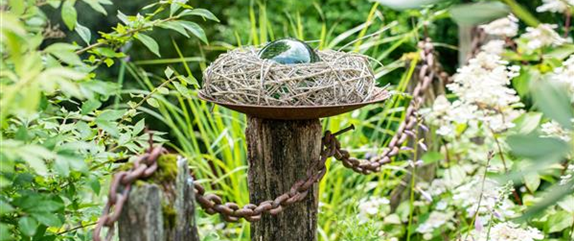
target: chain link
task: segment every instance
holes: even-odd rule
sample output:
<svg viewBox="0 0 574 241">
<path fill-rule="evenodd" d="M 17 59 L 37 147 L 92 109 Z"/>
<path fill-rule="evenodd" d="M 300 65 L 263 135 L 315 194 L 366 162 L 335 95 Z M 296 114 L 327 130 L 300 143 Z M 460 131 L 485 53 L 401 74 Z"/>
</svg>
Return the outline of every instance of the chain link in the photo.
<svg viewBox="0 0 574 241">
<path fill-rule="evenodd" d="M 115 224 L 118 219 L 127 200 L 132 185 L 136 180 L 150 177 L 158 169 L 157 159 L 167 151 L 163 148 L 159 146 L 149 150 L 148 153 L 141 155 L 133 162 L 133 167 L 128 171 L 121 171 L 115 174 L 111 183 L 108 197 L 108 201 L 104 207 L 102 215 L 97 222 L 94 230 L 93 237 L 93 241 L 102 241 L 101 232 L 104 227 L 109 228 L 104 240 L 108 241 L 112 240 L 115 229 Z"/>
<path fill-rule="evenodd" d="M 327 131 L 322 139 L 322 148 L 319 159 L 314 166 L 308 169 L 306 179 L 295 182 L 288 192 L 286 192 L 272 200 L 267 200 L 262 202 L 257 205 L 253 204 L 247 204 L 241 207 L 238 204 L 229 202 L 223 204 L 222 198 L 214 194 L 206 194 L 204 187 L 194 181 L 195 193 L 195 197 L 198 204 L 209 214 L 213 214 L 218 213 L 223 216 L 223 219 L 230 222 L 237 222 L 242 218 L 250 222 L 259 221 L 264 214 L 276 215 L 280 213 L 289 205 L 303 200 L 308 194 L 313 185 L 322 179 L 326 172 L 325 162 L 330 157 L 334 156 L 337 152 L 336 145 L 331 145 L 336 142 L 336 136 L 355 128 L 352 126 L 335 133 Z"/>
<path fill-rule="evenodd" d="M 342 162 L 345 167 L 349 168 L 358 173 L 367 175 L 368 174 L 380 171 L 380 167 L 391 162 L 391 158 L 397 155 L 400 150 L 400 146 L 409 138 L 417 139 L 415 129 L 419 126 L 420 118 L 418 111 L 424 100 L 425 94 L 431 85 L 433 79 L 438 78 L 446 82 L 448 81 L 448 74 L 442 70 L 439 63 L 435 61 L 435 56 L 434 47 L 429 38 L 427 38 L 423 41 L 419 42 L 418 46 L 420 50 L 422 64 L 418 73 L 419 81 L 415 87 L 412 94 L 412 98 L 407 108 L 405 121 L 400 124 L 395 134 L 389 143 L 387 149 L 383 152 L 381 156 L 375 157 L 368 160 L 362 160 L 351 157 L 349 151 L 340 148 L 340 142 L 335 138 L 327 138 L 331 141 L 324 144 L 329 148 L 335 148 L 334 158 Z M 324 135 L 329 135 L 329 132 Z"/>
<path fill-rule="evenodd" d="M 198 183 L 194 182 L 195 197 L 198 204 L 209 214 L 219 213 L 227 222 L 236 222 L 243 218 L 250 222 L 259 221 L 264 214 L 275 215 L 279 214 L 289 205 L 303 200 L 308 194 L 313 185 L 320 181 L 326 173 L 325 161 L 331 156 L 342 162 L 344 166 L 358 173 L 367 174 L 380 171 L 380 167 L 391 162 L 391 158 L 398 154 L 401 146 L 409 137 L 416 138 L 415 129 L 419 124 L 418 108 L 423 104 L 425 94 L 429 88 L 433 79 L 438 78 L 448 83 L 448 76 L 435 60 L 434 47 L 429 38 L 419 42 L 422 63 L 419 73 L 419 81 L 412 92 L 412 98 L 406 111 L 405 121 L 401 123 L 386 149 L 382 155 L 368 160 L 362 160 L 351 157 L 349 151 L 342 149 L 341 145 L 336 136 L 353 129 L 352 125 L 336 133 L 326 132 L 322 138 L 320 159 L 308 170 L 306 179 L 300 180 L 293 184 L 290 190 L 272 200 L 267 200 L 257 204 L 248 204 L 241 206 L 232 202 L 223 203 L 223 199 L 219 196 L 214 194 L 207 194 L 204 187 Z M 111 184 L 108 202 L 104 208 L 103 214 L 97 223 L 94 233 L 94 241 L 101 241 L 100 233 L 104 226 L 109 228 L 105 241 L 112 240 L 114 232 L 114 225 L 117 220 L 128 197 L 132 183 L 136 180 L 151 176 L 157 169 L 157 158 L 162 154 L 166 153 L 165 149 L 158 147 L 137 158 L 131 171 L 123 171 L 115 174 Z"/>
</svg>

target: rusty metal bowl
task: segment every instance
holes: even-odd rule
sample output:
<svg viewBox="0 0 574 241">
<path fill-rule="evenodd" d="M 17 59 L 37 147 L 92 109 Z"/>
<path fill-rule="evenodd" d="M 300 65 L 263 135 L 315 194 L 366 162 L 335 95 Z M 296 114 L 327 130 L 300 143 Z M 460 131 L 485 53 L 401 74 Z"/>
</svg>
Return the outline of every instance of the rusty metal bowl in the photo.
<svg viewBox="0 0 574 241">
<path fill-rule="evenodd" d="M 325 106 L 267 106 L 251 105 L 228 103 L 216 101 L 208 98 L 201 94 L 201 91 L 198 95 L 200 99 L 246 114 L 250 116 L 266 119 L 287 120 L 299 120 L 323 118 L 337 115 L 358 109 L 367 105 L 380 103 L 386 100 L 390 95 L 387 91 L 381 88 L 375 88 L 375 96 L 369 101 L 360 103 Z"/>
</svg>

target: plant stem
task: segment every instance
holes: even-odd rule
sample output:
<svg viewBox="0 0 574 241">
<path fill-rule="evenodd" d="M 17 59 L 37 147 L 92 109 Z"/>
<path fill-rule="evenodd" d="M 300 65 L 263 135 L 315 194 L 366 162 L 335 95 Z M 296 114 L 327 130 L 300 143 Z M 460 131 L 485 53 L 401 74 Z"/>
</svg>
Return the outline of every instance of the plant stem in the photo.
<svg viewBox="0 0 574 241">
<path fill-rule="evenodd" d="M 484 174 L 481 181 L 481 190 L 478 201 L 477 208 L 474 214 L 470 224 L 465 237 L 464 240 L 468 240 L 468 238 L 470 234 L 470 232 L 474 225 L 479 213 L 484 193 L 484 187 L 487 174 L 488 167 L 493 156 L 490 152 L 487 158 L 487 162 L 485 167 Z"/>
<path fill-rule="evenodd" d="M 415 183 L 416 177 L 415 179 L 417 164 L 416 164 L 418 157 L 418 128 L 415 128 L 415 133 L 416 139 L 413 143 L 414 147 L 413 161 L 411 176 L 410 190 L 409 211 L 409 217 L 407 231 L 407 241 L 410 241 L 411 233 L 412 228 L 411 227 L 413 221 L 414 211 L 414 197 Z"/>
<path fill-rule="evenodd" d="M 505 158 L 499 141 L 497 137 L 495 135 L 494 131 L 491 130 L 492 133 L 496 144 L 497 145 L 498 153 L 503 163 L 505 173 L 508 173 L 508 169 L 507 167 Z M 512 191 L 515 201 L 520 205 L 522 205 L 522 202 L 516 190 L 514 190 Z"/>
<path fill-rule="evenodd" d="M 535 27 L 539 25 L 539 20 L 527 10 L 522 6 L 519 4 L 514 0 L 499 0 L 501 1 L 509 6 L 513 14 L 514 14 L 528 25 L 532 27 Z"/>
<path fill-rule="evenodd" d="M 152 28 L 162 23 L 178 19 L 178 17 L 170 17 L 170 18 L 159 20 L 155 22 L 151 25 L 141 27 L 134 29 L 129 30 L 123 34 L 122 34 L 118 37 L 124 37 L 143 31 L 147 29 Z M 100 47 L 104 45 L 109 44 L 109 41 L 102 41 L 87 46 L 75 52 L 78 55 L 88 51 L 94 48 Z"/>
<path fill-rule="evenodd" d="M 84 228 L 98 224 L 96 223 L 98 222 L 94 222 L 90 223 L 81 225 L 68 229 L 65 230 L 57 233 L 59 235 L 60 235 L 76 230 L 83 228 Z"/>
<path fill-rule="evenodd" d="M 564 33 L 563 37 L 566 38 L 570 35 L 569 34 L 571 24 L 571 20 L 572 14 L 570 10 L 568 10 L 566 14 L 565 19 Z"/>
<path fill-rule="evenodd" d="M 157 92 L 157 90 L 161 88 L 170 83 L 178 77 L 173 77 L 165 81 L 161 84 L 155 88 L 139 102 L 128 110 L 126 113 L 132 110 L 136 110 L 141 106 Z M 124 115 L 121 120 L 117 123 L 120 124 L 128 118 L 128 115 Z"/>
</svg>

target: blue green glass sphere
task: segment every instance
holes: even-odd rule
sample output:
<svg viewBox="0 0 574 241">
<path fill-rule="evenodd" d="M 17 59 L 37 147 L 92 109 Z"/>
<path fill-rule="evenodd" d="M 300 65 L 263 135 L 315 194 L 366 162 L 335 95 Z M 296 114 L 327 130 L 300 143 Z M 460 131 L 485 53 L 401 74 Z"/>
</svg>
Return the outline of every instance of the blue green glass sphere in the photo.
<svg viewBox="0 0 574 241">
<path fill-rule="evenodd" d="M 305 64 L 312 63 L 320 61 L 320 59 L 316 52 L 307 44 L 299 40 L 293 39 L 281 39 L 269 43 L 265 47 L 260 50 L 258 55 L 260 59 L 268 59 L 276 62 L 282 64 Z"/>
</svg>

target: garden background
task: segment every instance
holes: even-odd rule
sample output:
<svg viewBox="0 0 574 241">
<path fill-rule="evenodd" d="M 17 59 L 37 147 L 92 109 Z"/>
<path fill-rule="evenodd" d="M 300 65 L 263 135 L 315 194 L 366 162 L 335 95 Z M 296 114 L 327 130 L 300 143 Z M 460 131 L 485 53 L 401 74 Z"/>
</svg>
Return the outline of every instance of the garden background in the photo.
<svg viewBox="0 0 574 241">
<path fill-rule="evenodd" d="M 105 202 L 111 175 L 134 155 L 146 151 L 150 133 L 154 132 L 154 141 L 187 158 L 197 180 L 228 201 L 248 203 L 246 171 L 245 115 L 202 102 L 196 96 L 202 82 L 202 71 L 221 54 L 231 49 L 251 45 L 259 46 L 276 39 L 291 37 L 307 41 L 314 48 L 360 52 L 373 58 L 373 66 L 379 86 L 385 86 L 395 94 L 386 102 L 322 121 L 325 130 L 337 131 L 353 124 L 357 129 L 340 137 L 342 144 L 356 156 L 367 157 L 381 154 L 402 120 L 419 68 L 419 41 L 430 38 L 442 68 L 449 76 L 438 82 L 420 115 L 428 132 L 404 147 L 399 157 L 377 174 L 360 175 L 330 160 L 327 173 L 320 184 L 319 240 L 574 240 L 573 152 L 574 48 L 571 38 L 571 10 L 574 4 L 571 0 L 499 1 L 461 1 L 405 0 L 401 1 L 333 0 L 296 1 L 232 0 L 201 1 L 21 0 L 2 0 L 2 59 L 0 75 L 1 94 L 0 240 L 91 240 L 92 230 Z M 227 223 L 198 209 L 198 226 L 203 240 L 249 240 L 249 223 Z"/>
</svg>

